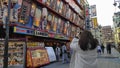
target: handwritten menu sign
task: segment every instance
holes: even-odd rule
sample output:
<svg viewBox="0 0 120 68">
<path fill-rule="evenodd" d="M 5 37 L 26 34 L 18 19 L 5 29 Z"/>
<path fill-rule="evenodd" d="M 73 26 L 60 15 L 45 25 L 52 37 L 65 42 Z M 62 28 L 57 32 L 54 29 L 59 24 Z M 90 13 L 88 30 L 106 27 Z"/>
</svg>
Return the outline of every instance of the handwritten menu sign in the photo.
<svg viewBox="0 0 120 68">
<path fill-rule="evenodd" d="M 21 12 L 19 18 L 19 22 L 23 24 L 26 24 L 28 21 L 30 12 L 31 6 L 31 4 L 29 0 L 24 0 L 26 1 L 23 1 L 21 9 Z"/>
</svg>

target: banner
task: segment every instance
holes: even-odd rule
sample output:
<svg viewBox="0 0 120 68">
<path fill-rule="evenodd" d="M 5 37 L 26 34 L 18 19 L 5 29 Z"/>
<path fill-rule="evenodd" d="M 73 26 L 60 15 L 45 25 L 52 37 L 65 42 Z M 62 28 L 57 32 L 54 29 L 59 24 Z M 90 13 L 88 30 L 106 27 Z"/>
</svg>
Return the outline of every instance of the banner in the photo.
<svg viewBox="0 0 120 68">
<path fill-rule="evenodd" d="M 93 28 L 97 28 L 98 25 L 97 18 L 91 18 L 92 22 Z"/>
<path fill-rule="evenodd" d="M 92 5 L 91 8 L 91 17 L 93 17 L 97 16 L 96 9 L 96 5 Z"/>
</svg>

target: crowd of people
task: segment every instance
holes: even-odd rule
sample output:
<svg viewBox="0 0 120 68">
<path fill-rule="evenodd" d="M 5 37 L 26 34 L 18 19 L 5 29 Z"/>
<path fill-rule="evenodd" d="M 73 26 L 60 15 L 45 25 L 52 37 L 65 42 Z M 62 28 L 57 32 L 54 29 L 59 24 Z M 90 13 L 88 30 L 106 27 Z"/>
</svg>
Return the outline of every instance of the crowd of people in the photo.
<svg viewBox="0 0 120 68">
<path fill-rule="evenodd" d="M 100 46 L 100 43 L 97 47 L 97 51 L 98 55 L 104 54 L 106 48 L 107 53 L 107 54 L 111 54 L 111 48 L 114 47 L 111 43 L 107 43 L 106 46 L 106 47 L 102 44 Z"/>
</svg>

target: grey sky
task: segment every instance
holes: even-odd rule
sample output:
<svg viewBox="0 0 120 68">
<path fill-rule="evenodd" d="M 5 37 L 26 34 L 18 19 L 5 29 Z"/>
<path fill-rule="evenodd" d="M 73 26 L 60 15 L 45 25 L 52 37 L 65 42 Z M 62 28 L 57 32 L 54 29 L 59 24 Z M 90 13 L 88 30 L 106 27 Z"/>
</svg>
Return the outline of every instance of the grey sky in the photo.
<svg viewBox="0 0 120 68">
<path fill-rule="evenodd" d="M 115 12 L 119 10 L 113 6 L 114 0 L 87 0 L 89 4 L 90 5 L 94 5 L 95 3 L 97 10 L 97 19 L 99 24 L 103 26 L 105 26 L 109 25 L 113 26 L 113 21 L 112 17 L 114 13 Z"/>
</svg>

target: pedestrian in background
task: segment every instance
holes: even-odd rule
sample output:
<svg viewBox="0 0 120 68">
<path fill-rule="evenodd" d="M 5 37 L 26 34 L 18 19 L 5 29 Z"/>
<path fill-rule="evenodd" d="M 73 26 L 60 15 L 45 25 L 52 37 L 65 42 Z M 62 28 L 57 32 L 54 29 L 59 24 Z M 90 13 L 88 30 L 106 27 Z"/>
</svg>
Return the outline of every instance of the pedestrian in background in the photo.
<svg viewBox="0 0 120 68">
<path fill-rule="evenodd" d="M 67 50 L 66 44 L 64 44 L 66 43 L 62 44 L 62 63 L 68 63 L 69 62 Z"/>
<path fill-rule="evenodd" d="M 98 55 L 101 55 L 102 50 L 100 44 L 97 46 L 97 51 Z"/>
<path fill-rule="evenodd" d="M 107 54 L 111 54 L 111 45 L 112 44 L 108 43 L 106 48 L 107 50 Z"/>
<path fill-rule="evenodd" d="M 105 47 L 102 43 L 101 45 L 102 52 L 104 55 L 104 49 Z"/>
<path fill-rule="evenodd" d="M 57 61 L 60 61 L 60 57 L 61 51 L 59 46 L 57 45 L 56 49 L 55 50 Z"/>
<path fill-rule="evenodd" d="M 80 36 L 79 35 L 78 32 L 75 38 L 74 37 L 70 45 L 71 49 L 73 49 L 74 50 L 72 55 L 70 64 L 70 68 L 97 68 L 97 44 L 94 38 L 93 39 L 93 34 L 92 36 L 91 32 L 85 30 L 85 31 L 82 32 Z M 80 40 L 79 38 L 80 37 Z"/>
</svg>

